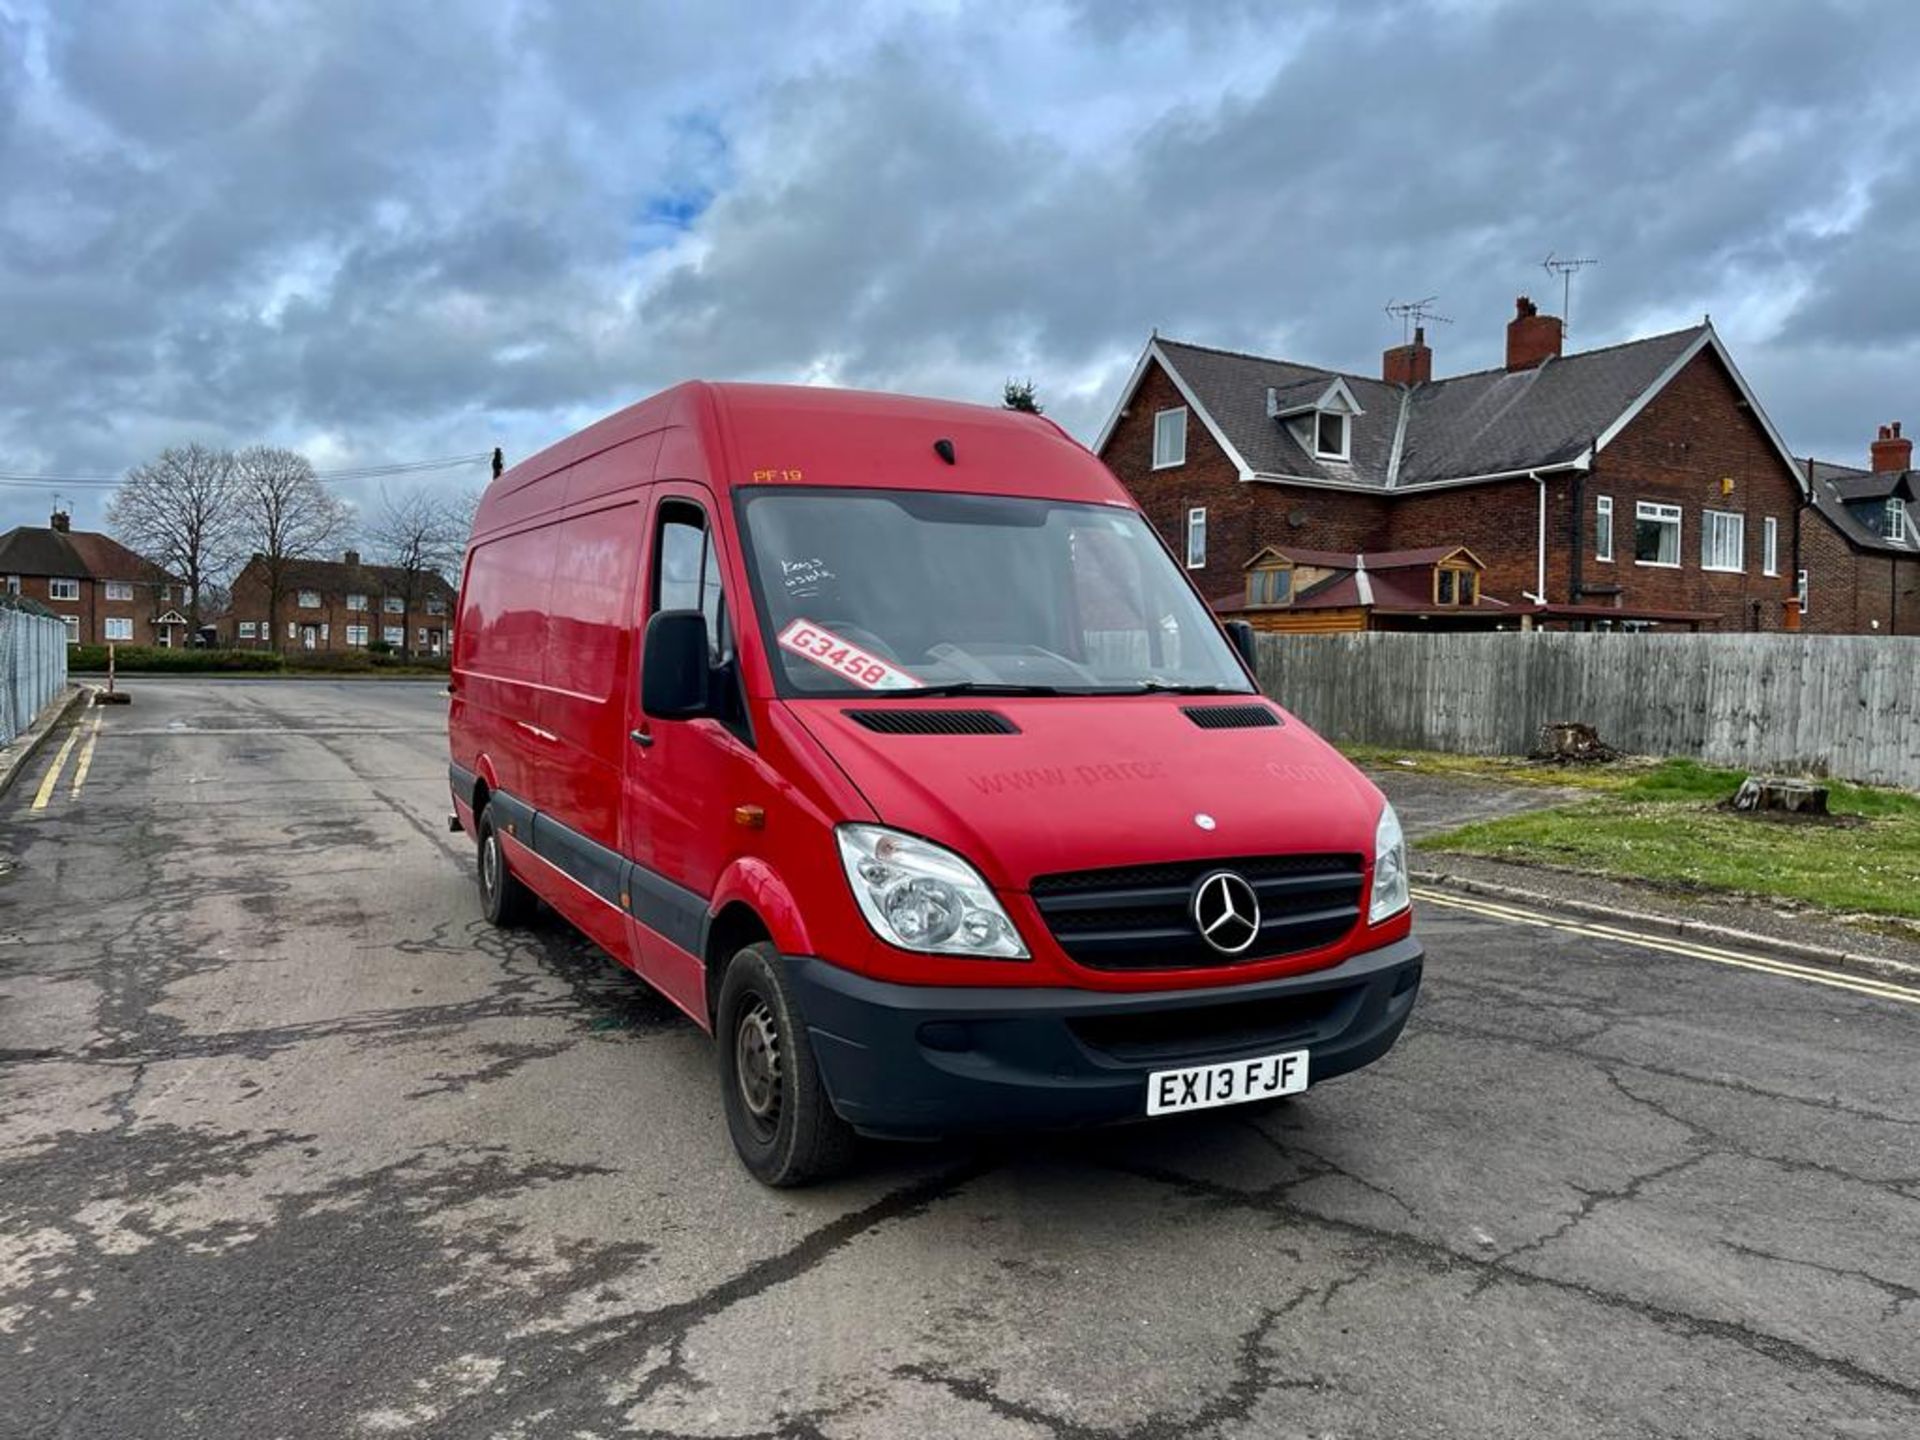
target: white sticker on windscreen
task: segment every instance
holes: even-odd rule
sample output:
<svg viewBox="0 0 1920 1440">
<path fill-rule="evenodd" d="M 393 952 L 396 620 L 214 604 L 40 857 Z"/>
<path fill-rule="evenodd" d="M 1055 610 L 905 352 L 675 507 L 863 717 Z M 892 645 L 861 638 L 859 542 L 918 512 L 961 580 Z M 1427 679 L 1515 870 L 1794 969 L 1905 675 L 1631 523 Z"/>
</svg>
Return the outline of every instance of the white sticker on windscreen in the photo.
<svg viewBox="0 0 1920 1440">
<path fill-rule="evenodd" d="M 780 647 L 864 688 L 875 690 L 922 689 L 922 683 L 910 674 L 813 622 L 797 618 L 788 624 L 776 637 Z"/>
</svg>

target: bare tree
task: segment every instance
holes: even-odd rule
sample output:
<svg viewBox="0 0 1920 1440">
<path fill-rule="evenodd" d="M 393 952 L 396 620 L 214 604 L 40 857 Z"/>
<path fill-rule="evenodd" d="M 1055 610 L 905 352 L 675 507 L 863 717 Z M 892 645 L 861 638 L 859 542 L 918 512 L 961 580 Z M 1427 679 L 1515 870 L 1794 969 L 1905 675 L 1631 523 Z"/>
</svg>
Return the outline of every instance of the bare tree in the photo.
<svg viewBox="0 0 1920 1440">
<path fill-rule="evenodd" d="M 132 549 L 185 582 L 189 643 L 199 632 L 204 596 L 233 563 L 241 520 L 241 495 L 236 460 L 232 452 L 194 444 L 166 449 L 154 460 L 131 470 L 106 506 L 108 528 Z"/>
<path fill-rule="evenodd" d="M 400 572 L 400 593 L 409 621 L 429 592 L 434 578 L 442 579 L 459 564 L 470 529 L 470 519 L 458 498 L 416 488 L 402 492 L 383 492 L 381 506 L 367 533 L 378 561 Z M 403 627 L 402 655 L 411 654 L 412 631 Z"/>
<path fill-rule="evenodd" d="M 307 458 L 286 449 L 255 445 L 236 456 L 244 519 L 242 535 L 262 564 L 267 588 L 267 624 L 274 648 L 280 648 L 279 609 L 298 563 L 330 551 L 351 532 L 352 510 L 320 482 Z"/>
</svg>

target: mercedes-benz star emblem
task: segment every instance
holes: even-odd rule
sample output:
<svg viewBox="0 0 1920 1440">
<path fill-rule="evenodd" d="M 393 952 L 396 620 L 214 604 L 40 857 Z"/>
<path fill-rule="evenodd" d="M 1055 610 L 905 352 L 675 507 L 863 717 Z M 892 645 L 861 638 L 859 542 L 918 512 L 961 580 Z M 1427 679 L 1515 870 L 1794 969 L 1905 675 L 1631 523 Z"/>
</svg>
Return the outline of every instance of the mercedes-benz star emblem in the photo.
<svg viewBox="0 0 1920 1440">
<path fill-rule="evenodd" d="M 1260 911 L 1257 896 L 1249 882 L 1236 872 L 1221 870 L 1204 875 L 1196 884 L 1192 893 L 1191 909 L 1194 921 L 1203 938 L 1217 950 L 1229 955 L 1243 953 L 1259 935 Z"/>
</svg>

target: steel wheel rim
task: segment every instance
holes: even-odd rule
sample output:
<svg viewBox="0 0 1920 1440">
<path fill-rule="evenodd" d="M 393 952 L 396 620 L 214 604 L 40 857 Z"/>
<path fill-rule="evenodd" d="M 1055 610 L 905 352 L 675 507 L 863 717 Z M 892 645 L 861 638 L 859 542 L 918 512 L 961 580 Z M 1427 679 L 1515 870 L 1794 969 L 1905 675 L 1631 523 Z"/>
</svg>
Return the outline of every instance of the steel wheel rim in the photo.
<svg viewBox="0 0 1920 1440">
<path fill-rule="evenodd" d="M 750 1126 L 762 1141 L 771 1137 L 777 1128 L 781 1106 L 781 1063 L 779 1030 L 770 1006 L 758 996 L 746 997 L 734 1029 L 736 1088 Z"/>
<path fill-rule="evenodd" d="M 481 849 L 481 876 L 483 888 L 490 895 L 496 890 L 498 881 L 499 855 L 497 838 L 489 832 Z"/>
</svg>

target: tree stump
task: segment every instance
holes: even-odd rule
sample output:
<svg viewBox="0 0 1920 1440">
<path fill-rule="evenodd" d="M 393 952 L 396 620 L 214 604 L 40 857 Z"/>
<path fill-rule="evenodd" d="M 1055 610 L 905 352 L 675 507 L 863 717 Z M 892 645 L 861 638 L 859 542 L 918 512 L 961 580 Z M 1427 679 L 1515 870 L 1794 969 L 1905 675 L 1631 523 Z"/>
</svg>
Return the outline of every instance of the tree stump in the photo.
<svg viewBox="0 0 1920 1440">
<path fill-rule="evenodd" d="M 1603 742 L 1593 726 L 1577 722 L 1549 722 L 1541 726 L 1535 752 L 1531 758 L 1561 762 L 1605 762 L 1617 758 L 1618 752 Z"/>
<path fill-rule="evenodd" d="M 1731 803 L 1734 810 L 1744 812 L 1777 812 L 1798 815 L 1826 816 L 1829 812 L 1829 794 L 1827 786 L 1796 778 L 1748 775 L 1742 782 Z"/>
</svg>

